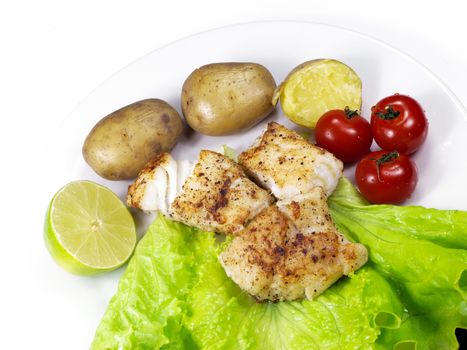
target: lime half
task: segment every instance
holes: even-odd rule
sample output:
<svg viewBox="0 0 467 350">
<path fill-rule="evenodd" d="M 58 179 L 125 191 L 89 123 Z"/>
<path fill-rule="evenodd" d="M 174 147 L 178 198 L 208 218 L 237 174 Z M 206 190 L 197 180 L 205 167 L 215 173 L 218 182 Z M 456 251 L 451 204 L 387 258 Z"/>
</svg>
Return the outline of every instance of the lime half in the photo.
<svg viewBox="0 0 467 350">
<path fill-rule="evenodd" d="M 68 184 L 56 193 L 51 202 L 46 215 L 44 234 L 47 247 L 55 261 L 62 267 L 72 273 L 80 275 L 93 275 L 118 268 L 128 260 L 134 249 L 136 242 L 136 230 L 134 221 L 130 213 L 123 203 L 112 191 L 105 187 L 90 181 L 76 181 Z"/>
</svg>

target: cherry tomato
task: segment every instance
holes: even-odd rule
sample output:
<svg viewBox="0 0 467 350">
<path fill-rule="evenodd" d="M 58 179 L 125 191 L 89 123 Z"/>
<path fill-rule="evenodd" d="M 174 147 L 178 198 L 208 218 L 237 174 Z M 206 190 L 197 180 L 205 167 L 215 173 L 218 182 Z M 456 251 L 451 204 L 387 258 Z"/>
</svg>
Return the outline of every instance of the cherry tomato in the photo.
<svg viewBox="0 0 467 350">
<path fill-rule="evenodd" d="M 373 138 L 372 136 L 370 123 L 365 119 L 359 115 L 357 111 L 353 111 L 346 107 L 343 111 L 338 109 L 327 111 L 318 121 L 315 130 L 315 137 L 318 146 L 323 148 L 334 154 L 338 158 L 345 162 L 352 162 L 357 160 L 369 152 Z"/>
<path fill-rule="evenodd" d="M 377 151 L 366 155 L 357 165 L 355 173 L 355 178 L 357 186 L 362 195 L 371 202 L 379 204 L 384 203 L 394 204 L 402 202 L 408 198 L 413 192 L 416 186 L 418 179 L 417 170 L 415 164 L 407 155 L 401 154 L 396 151 L 391 152 L 383 151 Z"/>
<path fill-rule="evenodd" d="M 372 107 L 371 124 L 373 136 L 377 144 L 384 150 L 394 150 L 401 153 L 410 154 L 418 150 L 424 142 L 427 136 L 428 128 L 428 121 L 422 108 L 416 100 L 408 96 L 399 94 L 395 94 L 384 98 Z"/>
</svg>

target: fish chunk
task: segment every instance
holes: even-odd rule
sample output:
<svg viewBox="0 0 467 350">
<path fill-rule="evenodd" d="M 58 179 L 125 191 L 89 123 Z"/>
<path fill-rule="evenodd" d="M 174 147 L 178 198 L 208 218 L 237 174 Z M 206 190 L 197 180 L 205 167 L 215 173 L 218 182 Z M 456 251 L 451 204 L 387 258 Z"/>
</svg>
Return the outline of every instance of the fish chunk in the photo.
<svg viewBox="0 0 467 350">
<path fill-rule="evenodd" d="M 222 232 L 228 234 L 234 234 L 242 230 L 245 224 L 273 202 L 274 198 L 266 191 L 247 178 L 242 168 L 235 162 L 223 155 L 212 151 L 204 150 L 200 152 L 198 160 L 191 175 L 186 180 L 181 191 L 176 197 L 169 209 L 169 214 L 173 219 L 198 228 L 208 231 Z"/>
<path fill-rule="evenodd" d="M 329 214 L 325 194 L 321 187 L 316 187 L 310 192 L 272 205 L 265 209 L 248 224 L 232 241 L 219 258 L 228 276 L 244 290 L 259 300 L 283 301 L 307 298 L 311 299 L 319 295 L 343 275 L 348 275 L 366 263 L 368 256 L 367 250 L 363 245 L 348 242 L 336 229 Z"/>
<path fill-rule="evenodd" d="M 181 190 L 183 184 L 193 168 L 193 163 L 188 161 L 177 161 L 172 158 L 169 153 L 162 153 L 154 159 L 146 164 L 146 166 L 141 170 L 133 184 L 129 185 L 126 203 L 128 206 L 138 208 L 142 210 L 150 212 L 157 211 L 167 214 L 170 205 Z"/>
<path fill-rule="evenodd" d="M 335 188 L 343 172 L 343 163 L 331 153 L 310 143 L 297 133 L 275 122 L 270 122 L 261 136 L 254 145 L 239 155 L 238 161 L 244 168 L 247 174 L 263 187 L 271 191 L 277 199 L 286 199 L 299 194 L 305 194 L 317 186 L 322 187 L 328 197 Z"/>
<path fill-rule="evenodd" d="M 278 209 L 284 214 L 292 221 L 293 221 L 299 231 L 307 235 L 314 234 L 320 232 L 326 232 L 335 230 L 335 226 L 329 213 L 327 202 L 327 198 L 322 187 L 316 187 L 306 194 L 300 194 L 294 197 L 288 199 L 280 200 L 277 203 Z"/>
</svg>

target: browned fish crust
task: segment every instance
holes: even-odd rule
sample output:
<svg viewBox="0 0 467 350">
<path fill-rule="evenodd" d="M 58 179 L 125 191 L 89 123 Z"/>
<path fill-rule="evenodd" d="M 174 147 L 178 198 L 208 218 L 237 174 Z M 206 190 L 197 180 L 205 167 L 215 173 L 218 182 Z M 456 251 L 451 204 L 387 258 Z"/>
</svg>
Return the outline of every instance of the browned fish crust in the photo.
<svg viewBox="0 0 467 350">
<path fill-rule="evenodd" d="M 265 209 L 248 224 L 246 228 L 235 237 L 232 242 L 220 256 L 220 260 L 228 275 L 243 289 L 259 300 L 279 301 L 283 300 L 310 299 L 320 294 L 343 275 L 347 275 L 362 266 L 367 260 L 367 252 L 364 246 L 349 242 L 336 230 L 329 215 L 323 215 L 323 211 L 327 211 L 326 200 L 321 188 L 317 188 L 316 193 L 280 206 L 274 204 Z M 304 231 L 306 220 L 314 230 Z M 309 209 L 313 206 L 318 206 L 317 212 Z"/>
<path fill-rule="evenodd" d="M 332 154 L 317 146 L 312 144 L 296 132 L 274 122 L 270 122 L 261 136 L 254 145 L 239 155 L 238 161 L 243 167 L 248 175 L 264 188 L 270 190 L 277 199 L 289 198 L 297 194 L 306 193 L 317 186 L 321 186 L 328 195 L 333 191 L 343 171 L 343 163 Z"/>
<path fill-rule="evenodd" d="M 192 173 L 186 180 L 180 193 L 176 197 L 169 210 L 170 216 L 176 220 L 208 231 L 222 232 L 228 234 L 236 233 L 243 229 L 246 222 L 250 220 L 275 199 L 266 191 L 259 187 L 246 177 L 242 168 L 235 162 L 223 155 L 212 151 L 202 150 Z"/>
</svg>

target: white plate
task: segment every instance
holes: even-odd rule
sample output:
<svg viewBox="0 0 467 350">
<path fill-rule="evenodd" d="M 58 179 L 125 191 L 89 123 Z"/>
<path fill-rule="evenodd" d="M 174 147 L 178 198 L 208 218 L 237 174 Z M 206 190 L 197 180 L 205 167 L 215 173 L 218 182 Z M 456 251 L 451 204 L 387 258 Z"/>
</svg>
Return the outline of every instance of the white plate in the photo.
<svg viewBox="0 0 467 350">
<path fill-rule="evenodd" d="M 99 177 L 84 163 L 81 153 L 82 144 L 87 134 L 96 122 L 114 110 L 141 99 L 155 97 L 165 100 L 180 111 L 180 91 L 185 78 L 196 68 L 207 63 L 232 61 L 257 62 L 267 66 L 278 84 L 292 68 L 304 61 L 317 58 L 336 58 L 351 66 L 360 76 L 363 82 L 363 115 L 368 118 L 371 106 L 384 96 L 397 92 L 411 95 L 419 101 L 425 109 L 430 122 L 428 138 L 422 149 L 414 157 L 419 169 L 419 183 L 413 197 L 405 204 L 417 204 L 431 207 L 467 209 L 463 191 L 467 165 L 463 153 L 467 148 L 467 114 L 464 108 L 444 84 L 423 66 L 410 57 L 387 45 L 364 35 L 332 26 L 302 22 L 262 22 L 226 27 L 185 38 L 155 51 L 124 68 L 109 79 L 87 97 L 63 124 L 52 147 L 49 168 L 53 170 L 53 191 L 68 182 L 78 179 L 89 179 L 110 187 L 123 199 L 129 182 L 110 182 Z M 78 349 L 87 348 L 92 340 L 94 332 L 110 298 L 114 293 L 122 270 L 97 278 L 80 278 L 68 275 L 49 264 L 47 274 L 49 280 L 53 285 L 50 297 L 60 298 L 62 302 L 50 306 L 50 312 L 55 314 L 56 323 L 49 327 L 54 330 L 54 343 L 72 345 Z M 244 134 L 225 137 L 208 137 L 197 134 L 186 136 L 175 147 L 173 154 L 177 159 L 194 159 L 201 148 L 217 149 L 220 144 L 227 144 L 239 151 L 246 148 L 260 132 L 267 121 L 275 120 L 292 127 L 279 108 L 275 114 Z M 351 176 L 353 169 L 348 169 L 347 174 Z"/>
</svg>

